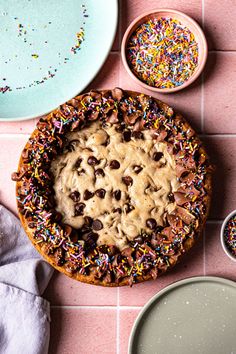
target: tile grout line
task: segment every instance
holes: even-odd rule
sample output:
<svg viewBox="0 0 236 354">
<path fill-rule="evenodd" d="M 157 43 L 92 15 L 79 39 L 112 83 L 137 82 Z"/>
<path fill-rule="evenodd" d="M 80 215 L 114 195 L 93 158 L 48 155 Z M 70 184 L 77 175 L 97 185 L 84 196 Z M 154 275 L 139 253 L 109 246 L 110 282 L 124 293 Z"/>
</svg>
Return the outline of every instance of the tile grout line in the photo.
<svg viewBox="0 0 236 354">
<path fill-rule="evenodd" d="M 119 306 L 119 311 L 122 307 L 122 309 L 131 310 L 137 310 L 142 309 L 142 306 L 122 306 L 114 305 L 116 306 L 107 305 L 109 306 L 103 305 L 102 306 L 96 305 L 51 305 L 51 308 L 54 309 L 89 309 L 108 310 L 114 310 L 118 308 Z M 118 292 L 117 293 L 117 301 L 118 299 L 118 293 L 120 289 L 118 288 L 117 287 Z"/>
<path fill-rule="evenodd" d="M 205 244 L 205 238 L 206 232 L 205 234 L 205 230 L 204 228 L 203 235 L 203 273 L 205 277 L 206 273 L 206 265 L 205 261 L 206 259 Z"/>
<path fill-rule="evenodd" d="M 204 72 L 202 72 L 201 77 L 201 132 L 204 133 Z M 205 23 L 205 4 L 204 0 L 202 0 L 202 25 L 204 31 Z"/>
<path fill-rule="evenodd" d="M 120 290 L 118 286 L 117 291 L 117 308 L 116 312 L 117 310 L 116 326 L 117 326 L 116 329 L 116 354 L 120 354 L 120 298 L 119 300 Z"/>
<path fill-rule="evenodd" d="M 201 131 L 204 135 L 204 75 L 202 72 L 201 77 Z"/>
</svg>

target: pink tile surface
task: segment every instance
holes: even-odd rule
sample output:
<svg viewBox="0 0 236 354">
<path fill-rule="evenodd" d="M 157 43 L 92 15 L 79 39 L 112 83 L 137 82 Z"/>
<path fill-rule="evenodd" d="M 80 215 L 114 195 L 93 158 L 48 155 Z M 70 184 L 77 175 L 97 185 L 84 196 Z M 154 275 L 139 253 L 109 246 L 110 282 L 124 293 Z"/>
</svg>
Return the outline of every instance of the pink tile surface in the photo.
<svg viewBox="0 0 236 354">
<path fill-rule="evenodd" d="M 51 338 L 49 354 L 92 354 L 96 353 L 101 354 L 112 354 L 116 352 L 116 342 L 114 339 L 116 336 L 116 317 L 117 315 L 115 310 L 105 309 L 78 309 L 58 308 L 56 309 L 52 309 L 51 313 L 52 317 L 51 326 Z"/>
<path fill-rule="evenodd" d="M 235 262 L 228 257 L 224 252 L 220 240 L 220 235 L 221 223 L 212 223 L 208 224 L 206 228 L 205 247 L 205 267 L 206 275 L 210 275 L 224 277 L 236 281 Z"/>
<path fill-rule="evenodd" d="M 119 332 L 120 334 L 120 354 L 127 354 L 128 352 L 128 346 L 129 338 L 134 322 L 138 315 L 140 311 L 139 309 L 121 309 L 119 313 L 120 322 L 119 320 L 120 326 Z"/>
<path fill-rule="evenodd" d="M 0 134 L 3 133 L 11 133 L 26 134 L 30 134 L 34 129 L 38 120 L 37 118 L 31 120 L 15 122 L 0 122 Z"/>
<path fill-rule="evenodd" d="M 205 5 L 204 8 L 205 25 L 205 29 L 208 35 L 208 40 L 210 49 L 235 50 L 236 46 L 236 36 L 235 38 L 236 24 L 235 20 L 236 12 L 236 5 L 235 0 L 223 0 L 219 1 L 211 0 L 204 0 Z"/>
<path fill-rule="evenodd" d="M 20 154 L 24 146 L 28 139 L 27 135 L 0 135 L 0 147 L 1 145 L 0 152 L 0 200 L 3 204 L 14 212 L 16 212 L 15 183 L 11 179 L 11 173 L 17 170 L 18 162 Z"/>
<path fill-rule="evenodd" d="M 207 66 L 205 72 L 204 99 L 204 131 L 208 133 L 217 133 L 215 134 L 224 133 L 236 133 L 236 121 L 234 118 L 236 115 L 236 102 L 235 98 L 236 84 L 235 78 L 236 68 L 236 52 L 215 52 L 209 54 Z"/>
<path fill-rule="evenodd" d="M 80 305 L 93 306 L 116 306 L 117 302 L 117 288 L 106 288 L 95 286 L 90 285 L 78 282 L 56 271 L 55 271 L 52 279 L 45 293 L 45 298 L 49 300 L 52 305 Z"/>
<path fill-rule="evenodd" d="M 190 1 L 182 0 L 159 0 L 158 2 L 155 0 L 142 1 L 132 0 L 121 0 L 121 8 L 122 14 L 126 14 L 122 18 L 122 34 L 131 22 L 138 16 L 145 12 L 156 9 L 163 8 L 170 8 L 178 10 L 186 13 L 186 14 L 191 16 L 197 21 L 201 24 L 202 18 L 202 0 L 194 0 Z"/>
<path fill-rule="evenodd" d="M 56 271 L 44 296 L 53 304 L 52 313 L 50 354 L 88 354 L 92 353 L 126 354 L 130 330 L 141 307 L 158 291 L 169 284 L 184 278 L 204 274 L 221 276 L 235 280 L 235 263 L 228 259 L 221 248 L 219 236 L 221 221 L 235 206 L 236 196 L 236 168 L 235 164 L 236 148 L 236 109 L 235 100 L 236 44 L 235 29 L 236 23 L 234 19 L 236 14 L 235 0 L 214 1 L 210 0 L 159 0 L 120 0 L 120 20 L 118 33 L 111 53 L 97 76 L 87 89 L 103 89 L 118 86 L 128 89 L 145 92 L 152 95 L 150 90 L 145 91 L 132 80 L 124 70 L 119 53 L 121 37 L 130 22 L 143 12 L 160 7 L 176 8 L 187 13 L 201 23 L 204 14 L 204 26 L 210 47 L 221 50 L 210 52 L 204 76 L 204 85 L 201 79 L 184 91 L 175 94 L 163 95 L 154 95 L 181 112 L 201 135 L 206 145 L 212 160 L 216 165 L 214 192 L 210 217 L 212 221 L 207 224 L 204 242 L 202 238 L 194 248 L 173 271 L 154 281 L 128 288 L 112 289 L 103 288 L 77 283 Z M 16 212 L 15 185 L 10 178 L 11 172 L 17 169 L 18 157 L 35 125 L 36 120 L 16 123 L 0 123 L 0 202 Z"/>
<path fill-rule="evenodd" d="M 236 136 L 226 136 L 206 136 L 203 138 L 212 161 L 215 165 L 214 182 L 214 191 L 212 200 L 212 204 L 210 214 L 210 218 L 217 219 L 223 219 L 231 210 L 235 209 L 236 193 L 236 186 L 235 182 L 236 172 L 235 158 L 236 154 Z"/>
</svg>

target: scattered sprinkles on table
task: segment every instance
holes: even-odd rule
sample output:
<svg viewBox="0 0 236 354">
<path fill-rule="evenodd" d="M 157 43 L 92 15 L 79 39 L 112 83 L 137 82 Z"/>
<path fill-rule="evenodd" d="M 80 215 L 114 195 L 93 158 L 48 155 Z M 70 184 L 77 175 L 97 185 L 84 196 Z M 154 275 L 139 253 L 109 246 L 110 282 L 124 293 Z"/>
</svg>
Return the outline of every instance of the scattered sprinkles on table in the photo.
<svg viewBox="0 0 236 354">
<path fill-rule="evenodd" d="M 225 242 L 227 247 L 233 256 L 236 256 L 236 214 L 230 218 L 225 227 L 224 232 L 224 240 Z"/>
<path fill-rule="evenodd" d="M 178 87 L 187 81 L 193 74 L 198 64 L 198 45 L 192 32 L 186 27 L 181 24 L 178 20 L 171 18 L 162 18 L 156 19 L 151 19 L 139 26 L 134 32 L 129 39 L 126 50 L 127 60 L 132 71 L 139 79 L 151 86 L 163 89 Z"/>
</svg>

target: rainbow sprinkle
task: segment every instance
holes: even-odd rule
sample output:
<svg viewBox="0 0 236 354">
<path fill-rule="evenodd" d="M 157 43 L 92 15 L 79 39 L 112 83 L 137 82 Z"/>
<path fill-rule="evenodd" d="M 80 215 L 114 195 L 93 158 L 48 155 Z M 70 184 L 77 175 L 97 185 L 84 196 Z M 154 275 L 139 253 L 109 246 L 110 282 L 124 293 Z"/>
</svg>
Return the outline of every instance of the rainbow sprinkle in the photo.
<svg viewBox="0 0 236 354">
<path fill-rule="evenodd" d="M 235 255 L 236 257 L 236 214 L 230 218 L 225 227 L 224 232 L 224 239 L 227 247 L 234 257 Z"/>
<path fill-rule="evenodd" d="M 194 72 L 198 64 L 198 45 L 192 32 L 187 28 L 181 24 L 178 20 L 170 18 L 160 18 L 158 19 L 152 19 L 140 25 L 131 36 L 128 42 L 126 52 L 128 62 L 131 70 L 137 77 L 150 86 L 163 89 L 168 88 L 172 88 L 180 86 L 190 78 Z"/>
</svg>

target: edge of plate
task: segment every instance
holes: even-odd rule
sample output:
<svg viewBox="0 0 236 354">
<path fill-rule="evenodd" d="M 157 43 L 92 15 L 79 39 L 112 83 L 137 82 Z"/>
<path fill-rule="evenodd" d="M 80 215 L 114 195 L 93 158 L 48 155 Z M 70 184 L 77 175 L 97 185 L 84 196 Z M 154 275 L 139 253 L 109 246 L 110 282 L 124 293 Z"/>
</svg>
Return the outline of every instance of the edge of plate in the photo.
<svg viewBox="0 0 236 354">
<path fill-rule="evenodd" d="M 83 91 L 92 81 L 96 76 L 105 62 L 110 52 L 114 42 L 117 30 L 118 24 L 118 15 L 119 9 L 118 4 L 118 0 L 112 0 L 114 1 L 116 22 L 115 23 L 113 30 L 112 36 L 111 37 L 112 39 L 107 51 L 107 52 L 96 71 L 94 73 L 89 82 L 80 89 L 80 91 L 75 92 L 73 95 L 66 100 L 67 101 L 71 100 L 74 97 Z M 42 113 L 19 118 L 15 117 L 11 118 L 0 117 L 0 122 L 9 122 L 20 121 L 24 121 L 41 117 L 48 114 L 58 107 L 58 104 L 57 106 L 52 109 L 52 110 Z M 64 102 L 64 101 L 60 103 L 61 104 L 65 103 Z"/>
<path fill-rule="evenodd" d="M 169 285 L 168 286 L 161 290 L 150 299 L 144 306 L 140 312 L 135 320 L 129 337 L 128 348 L 128 354 L 133 354 L 133 352 L 132 352 L 134 344 L 136 332 L 138 328 L 139 323 L 143 316 L 146 312 L 154 303 L 157 299 L 161 297 L 165 294 L 181 286 L 188 284 L 200 282 L 215 282 L 230 286 L 235 288 L 236 290 L 236 284 L 234 281 L 226 279 L 221 277 L 213 276 L 195 276 L 197 277 L 192 277 L 177 281 Z"/>
</svg>

